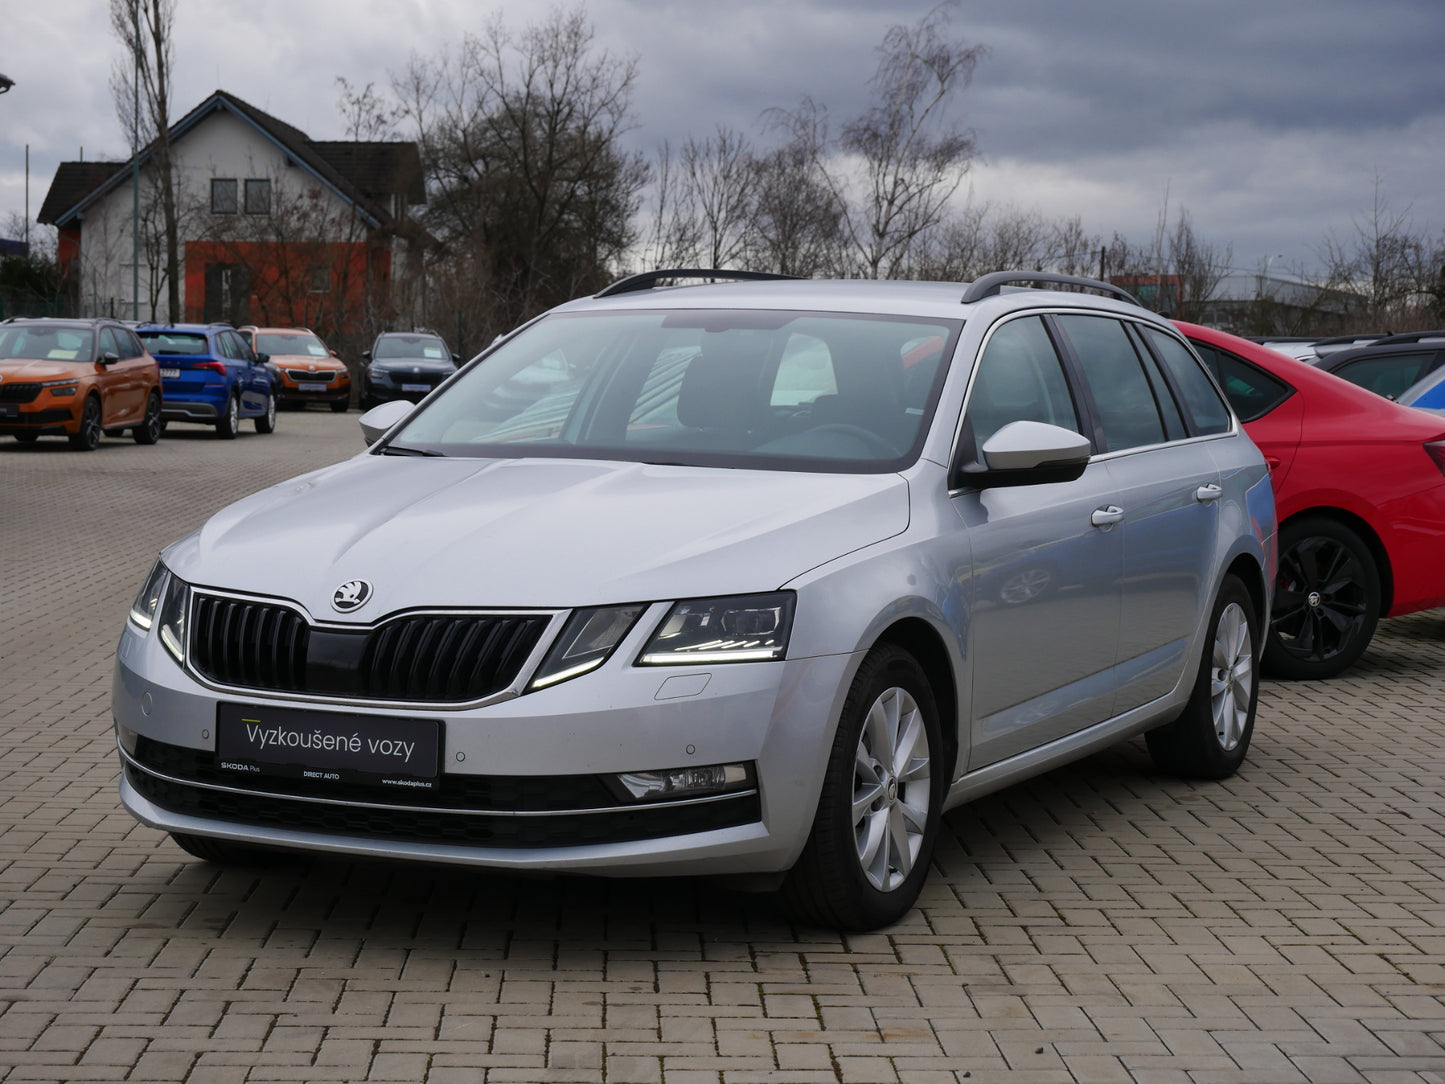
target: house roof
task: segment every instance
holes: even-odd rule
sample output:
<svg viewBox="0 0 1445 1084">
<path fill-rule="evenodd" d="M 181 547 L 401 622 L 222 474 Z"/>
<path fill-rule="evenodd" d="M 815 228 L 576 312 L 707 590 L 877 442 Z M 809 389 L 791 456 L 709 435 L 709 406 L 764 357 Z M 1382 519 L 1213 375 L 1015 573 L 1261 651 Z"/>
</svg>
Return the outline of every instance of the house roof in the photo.
<svg viewBox="0 0 1445 1084">
<path fill-rule="evenodd" d="M 425 201 L 419 155 L 414 142 L 315 142 L 300 130 L 223 90 L 218 90 L 170 127 L 170 141 L 178 145 L 189 131 L 214 112 L 226 111 L 246 122 L 278 146 L 283 153 L 361 211 L 371 225 L 389 224 L 395 219 L 383 197 L 400 193 L 412 206 Z M 64 226 L 83 212 L 85 207 L 129 179 L 129 162 L 62 162 L 37 218 L 42 223 Z M 154 154 L 154 143 L 141 152 L 142 163 Z"/>
<path fill-rule="evenodd" d="M 114 173 L 122 169 L 129 170 L 129 162 L 79 161 L 61 162 L 38 214 L 37 221 L 42 224 L 57 224 L 61 216 L 109 178 Z"/>
</svg>

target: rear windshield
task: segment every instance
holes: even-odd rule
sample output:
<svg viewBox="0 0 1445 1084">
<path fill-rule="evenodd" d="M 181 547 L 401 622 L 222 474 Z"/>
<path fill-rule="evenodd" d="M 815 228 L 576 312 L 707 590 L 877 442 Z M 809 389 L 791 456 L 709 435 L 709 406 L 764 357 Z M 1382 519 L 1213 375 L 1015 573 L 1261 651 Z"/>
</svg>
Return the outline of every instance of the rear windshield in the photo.
<svg viewBox="0 0 1445 1084">
<path fill-rule="evenodd" d="M 961 321 L 812 312 L 672 310 L 560 314 L 546 318 L 506 341 L 428 401 L 392 442 L 396 454 L 408 449 L 446 455 L 583 457 L 641 462 L 855 472 L 896 471 L 917 458 Z"/>
<path fill-rule="evenodd" d="M 202 334 L 178 332 L 154 332 L 140 331 L 138 333 L 152 355 L 201 355 L 210 353 L 206 337 Z"/>
<path fill-rule="evenodd" d="M 70 361 L 89 361 L 93 355 L 93 332 L 82 328 L 30 327 L 21 325 L 0 329 L 0 358 Z"/>
</svg>

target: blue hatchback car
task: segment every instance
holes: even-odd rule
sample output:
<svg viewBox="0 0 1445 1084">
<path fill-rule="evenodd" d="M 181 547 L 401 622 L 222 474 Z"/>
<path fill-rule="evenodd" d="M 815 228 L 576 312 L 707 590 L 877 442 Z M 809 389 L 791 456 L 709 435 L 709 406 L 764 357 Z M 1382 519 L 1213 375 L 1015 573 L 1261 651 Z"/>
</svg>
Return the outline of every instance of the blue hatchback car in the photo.
<svg viewBox="0 0 1445 1084">
<path fill-rule="evenodd" d="M 143 324 L 134 329 L 160 367 L 163 391 L 163 422 L 192 422 L 214 426 L 220 439 L 234 439 L 242 418 L 253 418 L 258 433 L 269 434 L 274 430 L 277 410 L 272 375 L 265 365 L 266 356 L 257 356 L 243 337 L 231 325 L 207 324 Z"/>
</svg>

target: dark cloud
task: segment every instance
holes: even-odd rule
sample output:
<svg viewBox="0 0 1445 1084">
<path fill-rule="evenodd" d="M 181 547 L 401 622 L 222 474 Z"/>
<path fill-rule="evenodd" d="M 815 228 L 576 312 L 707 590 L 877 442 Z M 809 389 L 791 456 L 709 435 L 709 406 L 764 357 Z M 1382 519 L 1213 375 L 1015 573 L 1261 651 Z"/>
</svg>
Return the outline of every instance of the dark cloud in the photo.
<svg viewBox="0 0 1445 1084">
<path fill-rule="evenodd" d="M 1235 243 L 1237 261 L 1285 251 L 1303 261 L 1327 228 L 1344 229 L 1369 205 L 1375 182 L 1422 224 L 1445 225 L 1445 188 L 1439 184 L 1439 145 L 1445 134 L 1445 68 L 1437 57 L 1445 35 L 1445 4 L 1438 0 L 1116 0 L 1086 4 L 1061 0 L 962 0 L 953 10 L 953 32 L 990 50 L 954 117 L 976 130 L 983 158 L 973 178 L 979 198 L 1036 208 L 1049 218 L 1080 214 L 1091 233 L 1151 231 L 1166 188 L 1173 208 L 1185 204 L 1208 235 Z M 646 151 L 727 125 L 766 140 L 760 129 L 764 111 L 812 97 L 839 122 L 866 109 L 877 46 L 890 24 L 913 22 L 934 8 L 929 0 L 732 0 L 587 0 L 600 47 L 639 59 L 632 144 Z M 321 138 L 340 138 L 334 78 L 385 85 L 412 52 L 435 56 L 484 27 L 494 8 L 461 0 L 254 0 L 244 8 L 193 0 L 177 8 L 177 109 L 182 113 L 220 85 Z M 22 207 L 24 145 L 32 146 L 32 212 L 62 158 L 124 153 L 107 86 L 117 49 L 96 0 L 49 0 L 45 6 L 14 3 L 0 51 L 0 68 L 19 85 L 0 100 L 0 218 Z M 545 17 L 554 0 L 512 0 L 500 11 L 514 29 Z"/>
</svg>

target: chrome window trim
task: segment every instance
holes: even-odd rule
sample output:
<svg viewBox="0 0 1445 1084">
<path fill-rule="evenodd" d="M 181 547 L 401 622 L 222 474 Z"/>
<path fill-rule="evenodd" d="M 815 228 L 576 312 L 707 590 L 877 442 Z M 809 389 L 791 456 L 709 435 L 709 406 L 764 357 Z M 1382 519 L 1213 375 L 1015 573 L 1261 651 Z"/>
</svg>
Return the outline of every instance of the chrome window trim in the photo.
<svg viewBox="0 0 1445 1084">
<path fill-rule="evenodd" d="M 1165 328 L 1152 322 L 1129 315 L 1091 308 L 1038 308 L 1011 312 L 1001 317 L 988 328 L 974 355 L 962 404 L 955 425 L 946 468 L 951 469 L 961 441 L 963 423 L 969 407 L 979 367 L 978 363 L 998 328 L 1016 319 L 1061 315 L 1082 315 L 1111 318 L 1169 334 L 1182 344 L 1192 356 L 1197 356 L 1186 340 L 1173 327 Z M 1214 440 L 1239 435 L 1241 423 L 1226 398 L 1220 396 L 1231 418 L 1230 429 L 1220 433 L 1192 435 L 1180 439 L 1096 454 L 1090 457 L 1091 463 L 1158 448 L 1181 446 L 1209 440 Z M 972 487 L 949 490 L 950 496 L 969 491 Z M 1059 358 L 1067 379 L 1068 369 Z M 1203 367 L 1206 375 L 1213 379 L 1207 368 Z M 1077 390 L 1071 387 L 1071 394 Z"/>
</svg>

